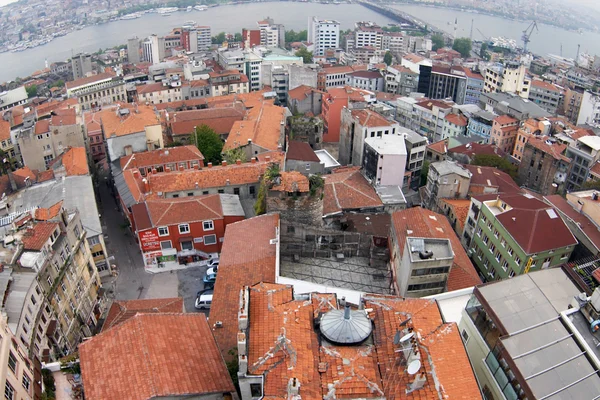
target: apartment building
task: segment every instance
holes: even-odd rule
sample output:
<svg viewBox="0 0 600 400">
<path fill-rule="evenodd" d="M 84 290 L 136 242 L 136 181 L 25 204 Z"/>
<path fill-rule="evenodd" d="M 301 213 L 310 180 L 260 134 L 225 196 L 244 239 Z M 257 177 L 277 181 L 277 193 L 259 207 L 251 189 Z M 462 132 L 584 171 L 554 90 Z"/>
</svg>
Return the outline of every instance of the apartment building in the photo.
<svg viewBox="0 0 600 400">
<path fill-rule="evenodd" d="M 127 56 L 128 62 L 132 64 L 136 64 L 140 63 L 141 60 L 140 55 L 140 42 L 137 36 L 132 38 L 128 39 L 127 44 Z"/>
<path fill-rule="evenodd" d="M 562 111 L 566 118 L 573 124 L 577 124 L 578 119 L 581 106 L 583 99 L 584 89 L 580 87 L 576 87 L 572 88 L 568 87 L 565 90 L 563 106 L 563 110 Z"/>
<path fill-rule="evenodd" d="M 552 114 L 556 114 L 562 99 L 562 90 L 553 84 L 551 83 L 540 80 L 531 80 L 531 87 L 528 99 L 538 104 L 542 108 Z"/>
<path fill-rule="evenodd" d="M 365 139 L 364 153 L 363 158 L 363 172 L 366 178 L 374 185 L 380 185 L 385 186 L 390 185 L 404 187 L 408 187 L 410 175 L 407 176 L 404 172 L 407 162 L 407 155 L 405 141 L 403 135 L 389 135 L 378 137 L 369 137 Z"/>
<path fill-rule="evenodd" d="M 75 109 L 70 110 L 61 110 L 59 115 L 54 115 L 50 118 L 37 121 L 33 127 L 21 130 L 17 137 L 17 143 L 19 147 L 24 164 L 30 168 L 42 171 L 48 169 L 52 160 L 71 147 L 87 147 L 87 143 L 83 128 L 75 113 Z"/>
<path fill-rule="evenodd" d="M 403 32 L 383 32 L 382 39 L 381 50 L 388 50 L 394 55 L 400 58 L 402 54 L 407 52 L 407 45 L 408 39 Z"/>
<path fill-rule="evenodd" d="M 377 101 L 374 93 L 346 86 L 336 88 L 328 88 L 322 99 L 322 116 L 324 124 L 323 142 L 337 143 L 340 139 L 341 113 L 344 108 L 355 109 L 365 108 L 368 104 L 372 104 Z"/>
<path fill-rule="evenodd" d="M 335 49 L 339 47 L 339 35 L 340 23 L 334 20 L 320 19 L 314 16 L 309 18 L 308 27 L 308 36 L 307 38 L 308 42 L 313 43 L 314 48 L 313 52 L 315 56 L 324 56 L 326 49 Z"/>
<path fill-rule="evenodd" d="M 210 91 L 213 96 L 221 96 L 231 94 L 249 93 L 250 90 L 248 77 L 242 73 L 235 70 L 227 70 L 220 72 L 210 72 L 209 75 Z"/>
<path fill-rule="evenodd" d="M 571 191 L 579 189 L 583 183 L 587 181 L 590 176 L 590 170 L 600 159 L 600 137 L 596 136 L 584 136 L 579 138 L 574 142 L 570 144 L 566 150 L 566 157 L 570 159 L 572 163 L 571 169 L 567 179 L 566 188 L 567 190 Z"/>
<path fill-rule="evenodd" d="M 456 75 L 464 76 L 466 80 L 466 85 L 464 98 L 462 104 L 478 104 L 480 96 L 483 91 L 484 85 L 484 79 L 482 75 L 478 73 L 474 72 L 469 68 L 457 66 L 453 66 L 451 69 L 451 72 Z"/>
<path fill-rule="evenodd" d="M 409 123 L 408 127 L 415 130 L 422 135 L 427 137 L 431 141 L 435 142 L 441 140 L 443 136 L 445 117 L 451 113 L 453 104 L 445 101 L 429 99 L 423 99 L 413 104 L 409 116 Z"/>
<path fill-rule="evenodd" d="M 362 166 L 363 160 L 365 138 L 384 137 L 388 135 L 395 135 L 399 133 L 400 126 L 397 122 L 389 120 L 376 112 L 366 109 L 355 109 L 343 108 L 341 114 L 339 150 L 339 162 L 343 165 L 349 165 Z"/>
<path fill-rule="evenodd" d="M 566 183 L 571 171 L 571 159 L 565 156 L 567 146 L 563 144 L 558 143 L 553 139 L 547 136 L 531 137 L 525 145 L 518 171 L 518 179 L 520 184 L 525 186 L 530 189 L 543 195 L 551 195 L 557 193 L 564 193 L 566 190 Z"/>
<path fill-rule="evenodd" d="M 183 100 L 183 85 L 181 80 L 177 75 L 177 77 L 159 82 L 136 86 L 137 94 L 137 101 L 141 104 L 153 104 L 168 103 Z M 186 84 L 187 87 L 190 84 Z"/>
<path fill-rule="evenodd" d="M 594 127 L 600 127 L 600 94 L 587 90 L 583 94 L 581 101 L 579 112 L 577 119 L 577 125 L 581 125 L 585 124 Z"/>
<path fill-rule="evenodd" d="M 404 137 L 407 154 L 407 162 L 405 170 L 406 175 L 410 174 L 409 180 L 409 184 L 412 189 L 415 190 L 420 186 L 421 176 L 421 171 L 424 161 L 427 142 L 426 138 L 420 135 L 413 130 L 402 127 L 399 130 L 400 134 Z"/>
<path fill-rule="evenodd" d="M 17 283 L 5 299 L 9 324 L 15 326 L 14 331 L 21 344 L 28 352 L 29 358 L 39 357 L 43 362 L 53 361 L 75 351 L 82 339 L 91 336 L 100 316 L 102 305 L 99 293 L 100 279 L 92 258 L 78 210 L 66 210 L 60 202 L 49 208 L 41 208 L 21 214 L 12 224 L 2 228 L 16 238 L 15 242 L 7 247 L 4 261 L 11 274 L 13 281 Z M 19 268 L 11 265 L 18 260 Z"/>
<path fill-rule="evenodd" d="M 494 120 L 497 116 L 495 113 L 481 110 L 474 113 L 470 116 L 469 121 L 467 127 L 467 136 L 472 138 L 476 138 L 475 140 L 479 142 L 480 141 L 484 143 L 490 143 L 491 140 L 492 128 Z"/>
<path fill-rule="evenodd" d="M 414 72 L 407 68 L 400 65 L 391 65 L 386 67 L 385 76 L 385 92 L 390 93 L 398 94 L 403 96 L 407 96 L 411 93 L 417 91 L 418 82 L 419 78 L 419 74 Z"/>
<path fill-rule="evenodd" d="M 594 292 L 591 297 L 581 296 L 582 300 L 577 300 L 584 289 L 575 285 L 561 267 L 533 272 L 508 280 L 476 287 L 462 314 L 459 324 L 460 331 L 478 382 L 486 398 L 502 399 L 587 398 L 600 391 L 600 379 L 595 372 L 600 361 L 600 353 L 593 343 L 597 340 L 596 335 L 590 328 L 589 320 L 594 320 L 598 314 L 600 293 Z"/>
<path fill-rule="evenodd" d="M 527 75 L 527 71 L 525 65 L 514 62 L 508 62 L 504 64 L 498 64 L 487 68 L 483 74 L 484 78 L 484 92 L 489 93 L 500 92 L 513 93 L 525 99 L 529 98 L 529 94 L 531 85 L 531 78 Z"/>
<path fill-rule="evenodd" d="M 266 20 L 258 21 L 257 23 L 260 34 L 260 45 L 268 47 L 276 47 L 285 48 L 285 30 L 284 25 L 280 24 L 275 24 L 273 19 L 269 18 L 264 19 Z"/>
<path fill-rule="evenodd" d="M 73 76 L 73 80 L 77 80 L 85 77 L 92 72 L 92 68 L 91 55 L 82 53 L 79 53 L 71 58 L 71 65 Z"/>
<path fill-rule="evenodd" d="M 476 230 L 469 247 L 472 259 L 486 281 L 500 280 L 566 263 L 578 242 L 554 209 L 531 195 L 525 194 L 500 194 L 482 202 L 481 210 L 475 222 Z"/>
<path fill-rule="evenodd" d="M 502 115 L 493 119 L 492 128 L 490 134 L 490 143 L 496 145 L 499 149 L 508 154 L 512 153 L 516 141 L 517 133 L 519 126 L 519 121 L 507 115 Z"/>
<path fill-rule="evenodd" d="M 466 93 L 466 76 L 453 73 L 451 69 L 446 67 L 421 65 L 420 70 L 418 88 L 418 93 L 424 93 L 427 98 L 434 99 L 451 99 L 458 104 L 464 104 Z"/>
<path fill-rule="evenodd" d="M 345 85 L 369 91 L 384 91 L 385 86 L 385 82 L 384 77 L 381 72 L 374 70 L 369 71 L 356 71 L 346 74 L 346 81 Z"/>
<path fill-rule="evenodd" d="M 525 145 L 530 138 L 538 136 L 550 136 L 552 125 L 550 121 L 545 118 L 531 118 L 524 121 L 519 126 L 514 147 L 512 154 L 513 158 L 520 161 L 522 159 Z"/>
<path fill-rule="evenodd" d="M 125 102 L 127 98 L 125 83 L 121 77 L 114 76 L 112 73 L 103 73 L 82 78 L 70 82 L 66 82 L 65 86 L 67 93 L 67 97 L 76 97 L 83 110 L 98 109 L 110 104 L 113 104 L 120 101 Z"/>
<path fill-rule="evenodd" d="M 471 178 L 471 172 L 456 162 L 450 161 L 438 161 L 430 164 L 425 188 L 422 201 L 425 208 L 435 211 L 439 210 L 438 201 L 443 198 L 458 198 L 465 199 L 469 190 L 469 186 Z"/>
</svg>

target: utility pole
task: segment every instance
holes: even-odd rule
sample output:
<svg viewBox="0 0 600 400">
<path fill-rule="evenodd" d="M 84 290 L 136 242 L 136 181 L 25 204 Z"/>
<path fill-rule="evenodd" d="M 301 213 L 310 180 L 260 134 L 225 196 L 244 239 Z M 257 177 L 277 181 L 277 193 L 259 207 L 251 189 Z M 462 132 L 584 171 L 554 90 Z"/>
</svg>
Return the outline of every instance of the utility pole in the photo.
<svg viewBox="0 0 600 400">
<path fill-rule="evenodd" d="M 474 19 L 472 19 L 471 27 L 470 32 L 470 39 L 472 42 L 473 38 L 473 33 Z"/>
</svg>

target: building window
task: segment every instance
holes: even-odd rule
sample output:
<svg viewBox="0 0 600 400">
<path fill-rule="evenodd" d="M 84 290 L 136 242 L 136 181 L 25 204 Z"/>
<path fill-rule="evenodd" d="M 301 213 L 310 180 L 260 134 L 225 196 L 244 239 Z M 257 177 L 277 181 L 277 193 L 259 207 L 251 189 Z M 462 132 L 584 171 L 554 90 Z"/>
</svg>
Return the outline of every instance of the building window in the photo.
<svg viewBox="0 0 600 400">
<path fill-rule="evenodd" d="M 158 227 L 158 232 L 159 236 L 168 236 L 169 234 L 169 230 L 167 226 L 162 226 L 164 227 Z"/>
<path fill-rule="evenodd" d="M 14 389 L 8 381 L 6 381 L 5 388 L 5 399 L 9 400 L 13 400 L 14 399 L 15 391 Z"/>
<path fill-rule="evenodd" d="M 204 243 L 205 245 L 209 245 L 216 244 L 217 243 L 216 236 L 216 235 L 212 234 L 214 235 L 208 235 L 204 236 Z"/>
<path fill-rule="evenodd" d="M 511 269 L 508 274 L 508 278 L 510 278 L 514 277 L 515 273 L 514 270 Z"/>
<path fill-rule="evenodd" d="M 170 240 L 166 240 L 168 241 L 161 241 L 160 244 L 161 250 L 170 249 L 172 248 L 172 245 Z"/>
<path fill-rule="evenodd" d="M 51 277 L 49 276 L 48 275 L 47 281 L 49 285 L 50 286 L 54 285 L 53 284 L 53 281 Z"/>
<path fill-rule="evenodd" d="M 492 243 L 489 248 L 490 252 L 493 253 L 494 253 L 495 249 L 496 249 L 494 244 Z"/>
<path fill-rule="evenodd" d="M 482 228 L 480 227 L 478 227 L 476 234 L 481 237 L 482 232 Z"/>
<path fill-rule="evenodd" d="M 214 225 L 212 220 L 208 221 L 204 221 L 203 224 L 203 230 L 205 231 L 209 231 L 214 230 Z"/>
<path fill-rule="evenodd" d="M 466 330 L 463 329 L 461 333 L 461 336 L 465 344 L 468 342 L 469 336 Z"/>
<path fill-rule="evenodd" d="M 485 245 L 487 245 L 489 242 L 489 237 L 486 235 L 484 235 L 482 240 Z"/>
<path fill-rule="evenodd" d="M 94 246 L 100 243 L 98 237 L 96 236 L 94 237 L 92 237 L 88 238 L 88 243 L 90 246 Z"/>
<path fill-rule="evenodd" d="M 508 247 L 507 251 L 510 256 L 512 256 L 514 252 L 512 248 L 510 247 Z"/>
<path fill-rule="evenodd" d="M 251 397 L 262 397 L 262 385 L 259 383 L 251 383 L 250 385 Z"/>
<path fill-rule="evenodd" d="M 193 246 L 192 241 L 184 241 L 186 242 L 181 242 L 181 247 L 182 251 L 185 250 L 192 250 L 193 248 Z"/>
<path fill-rule="evenodd" d="M 508 261 L 504 260 L 502 263 L 502 267 L 505 272 L 508 270 Z"/>
<path fill-rule="evenodd" d="M 190 231 L 189 224 L 182 224 L 180 225 L 179 226 L 179 233 L 182 234 L 189 233 Z"/>
<path fill-rule="evenodd" d="M 489 269 L 488 276 L 492 279 L 496 278 L 495 277 L 495 274 L 496 272 L 494 268 L 493 267 Z"/>
<path fill-rule="evenodd" d="M 16 374 L 16 370 L 17 362 L 16 358 L 12 352 L 12 351 L 9 352 L 8 365 L 9 367 L 12 372 Z"/>
<path fill-rule="evenodd" d="M 515 262 L 518 264 L 516 265 L 520 265 L 521 261 L 521 259 L 517 256 L 516 255 Z"/>
</svg>

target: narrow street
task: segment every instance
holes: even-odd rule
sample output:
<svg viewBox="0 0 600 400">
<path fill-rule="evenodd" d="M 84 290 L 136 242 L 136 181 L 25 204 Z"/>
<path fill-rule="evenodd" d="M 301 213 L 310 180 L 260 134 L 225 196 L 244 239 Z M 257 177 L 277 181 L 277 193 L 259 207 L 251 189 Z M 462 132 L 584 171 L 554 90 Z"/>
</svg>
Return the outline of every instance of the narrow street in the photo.
<svg viewBox="0 0 600 400">
<path fill-rule="evenodd" d="M 126 225 L 126 219 L 121 213 L 109 187 L 102 181 L 99 188 L 99 200 L 98 207 L 101 218 L 102 227 L 107 248 L 110 257 L 115 257 L 110 261 L 117 266 L 118 277 L 106 277 L 102 279 L 103 286 L 107 291 L 107 297 L 120 300 L 175 297 L 179 296 L 184 298 L 186 312 L 194 312 L 194 301 L 197 292 L 203 288 L 202 280 L 206 267 L 195 267 L 175 272 L 166 272 L 158 274 L 153 274 L 145 272 L 140 250 L 129 229 Z"/>
</svg>

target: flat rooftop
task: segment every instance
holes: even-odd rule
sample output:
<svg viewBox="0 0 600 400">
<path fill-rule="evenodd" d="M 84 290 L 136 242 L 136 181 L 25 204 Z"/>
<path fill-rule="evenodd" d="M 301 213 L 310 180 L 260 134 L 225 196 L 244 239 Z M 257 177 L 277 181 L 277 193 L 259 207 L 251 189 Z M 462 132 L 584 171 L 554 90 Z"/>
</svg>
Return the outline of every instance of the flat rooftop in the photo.
<svg viewBox="0 0 600 400">
<path fill-rule="evenodd" d="M 319 159 L 321 163 L 323 163 L 325 168 L 335 168 L 341 166 L 337 160 L 329 153 L 325 150 L 315 150 L 314 152 L 317 156 Z"/>
<path fill-rule="evenodd" d="M 441 239 L 421 238 L 409 237 L 407 239 L 407 243 L 410 253 L 411 262 L 415 263 L 424 262 L 431 262 L 439 260 L 448 260 L 452 262 L 454 255 L 449 239 Z M 420 253 L 432 252 L 431 258 L 421 258 Z"/>
<path fill-rule="evenodd" d="M 391 205 L 406 204 L 407 202 L 405 197 L 400 186 L 388 185 L 380 185 L 375 187 L 376 192 L 384 205 Z"/>
<path fill-rule="evenodd" d="M 280 260 L 280 276 L 288 278 L 306 281 L 326 286 L 339 288 L 368 293 L 387 294 L 392 294 L 390 289 L 392 276 L 386 261 L 382 260 L 359 257 L 343 258 L 326 258 L 282 256 Z"/>
</svg>

